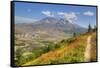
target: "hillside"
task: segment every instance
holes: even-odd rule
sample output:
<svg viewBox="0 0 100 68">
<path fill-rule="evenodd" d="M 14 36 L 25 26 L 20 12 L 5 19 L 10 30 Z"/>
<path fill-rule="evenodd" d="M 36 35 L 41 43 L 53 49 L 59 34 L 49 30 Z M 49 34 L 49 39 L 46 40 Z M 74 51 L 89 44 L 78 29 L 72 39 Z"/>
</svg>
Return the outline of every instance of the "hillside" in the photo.
<svg viewBox="0 0 100 68">
<path fill-rule="evenodd" d="M 84 54 L 87 46 L 87 40 L 90 35 L 91 37 L 91 42 L 90 40 L 91 44 L 91 48 L 90 53 L 91 56 L 89 61 L 96 61 L 96 33 L 94 32 L 90 32 L 92 33 L 85 33 L 69 39 L 67 40 L 63 40 L 60 42 L 55 45 L 57 45 L 61 46 L 57 48 L 49 51 L 46 53 L 41 54 L 40 56 L 34 59 L 35 58 L 31 58 L 31 60 L 27 62 L 26 62 L 20 66 L 35 65 L 51 64 L 56 64 L 65 63 L 80 62 L 88 62 L 83 60 L 86 58 Z"/>
</svg>

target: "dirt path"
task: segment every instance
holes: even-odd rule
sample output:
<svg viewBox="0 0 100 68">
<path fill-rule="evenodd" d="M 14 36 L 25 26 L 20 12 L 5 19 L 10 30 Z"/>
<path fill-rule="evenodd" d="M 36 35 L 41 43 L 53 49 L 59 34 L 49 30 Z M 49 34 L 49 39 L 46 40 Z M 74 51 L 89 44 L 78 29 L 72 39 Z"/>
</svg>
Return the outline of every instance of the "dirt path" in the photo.
<svg viewBox="0 0 100 68">
<path fill-rule="evenodd" d="M 87 39 L 87 44 L 84 55 L 85 55 L 85 59 L 84 60 L 85 62 L 89 62 L 91 57 L 91 52 L 90 54 L 91 50 L 91 37 L 90 35 Z"/>
</svg>

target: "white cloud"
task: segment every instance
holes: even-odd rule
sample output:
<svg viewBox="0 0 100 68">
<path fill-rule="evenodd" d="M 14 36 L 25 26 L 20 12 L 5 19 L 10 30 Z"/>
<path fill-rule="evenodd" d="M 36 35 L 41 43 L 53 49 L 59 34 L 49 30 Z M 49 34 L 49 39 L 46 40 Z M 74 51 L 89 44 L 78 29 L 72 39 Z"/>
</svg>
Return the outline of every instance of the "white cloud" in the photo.
<svg viewBox="0 0 100 68">
<path fill-rule="evenodd" d="M 43 14 L 46 16 L 50 17 L 54 17 L 53 13 L 49 11 L 42 11 L 42 15 Z"/>
<path fill-rule="evenodd" d="M 64 16 L 62 17 L 64 18 L 70 22 L 72 23 L 74 23 L 72 22 L 77 20 L 77 13 L 73 12 L 68 13 L 64 12 L 59 12 L 56 14 L 60 15 Z"/>
<path fill-rule="evenodd" d="M 87 11 L 82 14 L 88 16 L 93 16 L 94 14 L 94 13 L 90 11 Z"/>
<path fill-rule="evenodd" d="M 58 15 L 64 15 L 66 13 L 62 12 L 58 12 Z"/>
</svg>

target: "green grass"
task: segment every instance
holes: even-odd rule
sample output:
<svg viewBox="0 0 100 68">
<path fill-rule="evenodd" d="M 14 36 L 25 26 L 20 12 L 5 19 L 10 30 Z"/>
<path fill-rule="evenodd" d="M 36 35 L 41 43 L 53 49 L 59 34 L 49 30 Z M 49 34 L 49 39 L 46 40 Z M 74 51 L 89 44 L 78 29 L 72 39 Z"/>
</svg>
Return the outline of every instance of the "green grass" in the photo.
<svg viewBox="0 0 100 68">
<path fill-rule="evenodd" d="M 76 39 L 78 38 L 71 38 L 67 40 L 63 40 L 60 42 L 56 44 L 56 45 L 58 49 L 56 49 L 51 53 L 49 52 L 32 61 L 28 62 L 30 63 L 23 64 L 26 65 L 36 65 L 41 64 L 39 65 L 44 64 L 53 64 L 66 63 L 79 62 L 83 62 L 84 60 L 84 54 L 85 48 L 86 42 L 85 44 L 84 41 L 85 39 L 85 43 L 86 41 L 87 36 L 85 37 L 86 36 L 82 37 L 80 40 L 80 38 Z M 78 42 L 79 40 L 83 41 L 82 43 Z"/>
<path fill-rule="evenodd" d="M 39 65 L 48 64 L 52 64 L 67 63 L 71 63 L 80 62 L 84 62 L 84 54 L 87 43 L 87 39 L 90 34 L 90 33 L 84 33 L 86 34 L 82 34 L 77 36 L 73 38 L 70 38 L 66 40 L 67 39 L 64 39 L 61 41 L 57 43 L 56 44 L 52 42 L 45 41 L 42 43 L 48 43 L 47 46 L 42 47 L 32 50 L 31 54 L 25 56 L 21 56 L 19 57 L 18 55 L 18 60 L 20 60 L 15 62 L 17 62 L 16 65 L 24 66 L 31 65 Z M 92 36 L 92 42 L 93 40 L 92 45 L 93 45 L 92 47 L 93 51 L 91 53 L 91 61 L 95 61 L 96 59 L 96 35 L 95 33 L 91 33 Z"/>
</svg>

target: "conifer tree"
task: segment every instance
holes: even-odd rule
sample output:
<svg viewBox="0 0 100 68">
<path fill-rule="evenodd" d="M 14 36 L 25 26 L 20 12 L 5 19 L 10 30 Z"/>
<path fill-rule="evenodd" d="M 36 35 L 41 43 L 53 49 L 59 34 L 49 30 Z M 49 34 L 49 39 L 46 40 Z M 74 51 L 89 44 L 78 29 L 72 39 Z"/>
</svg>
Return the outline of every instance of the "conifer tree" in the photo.
<svg viewBox="0 0 100 68">
<path fill-rule="evenodd" d="M 88 32 L 91 32 L 92 30 L 92 28 L 90 24 L 88 26 Z"/>
<path fill-rule="evenodd" d="M 74 31 L 73 33 L 73 37 L 76 37 L 76 33 Z"/>
</svg>

